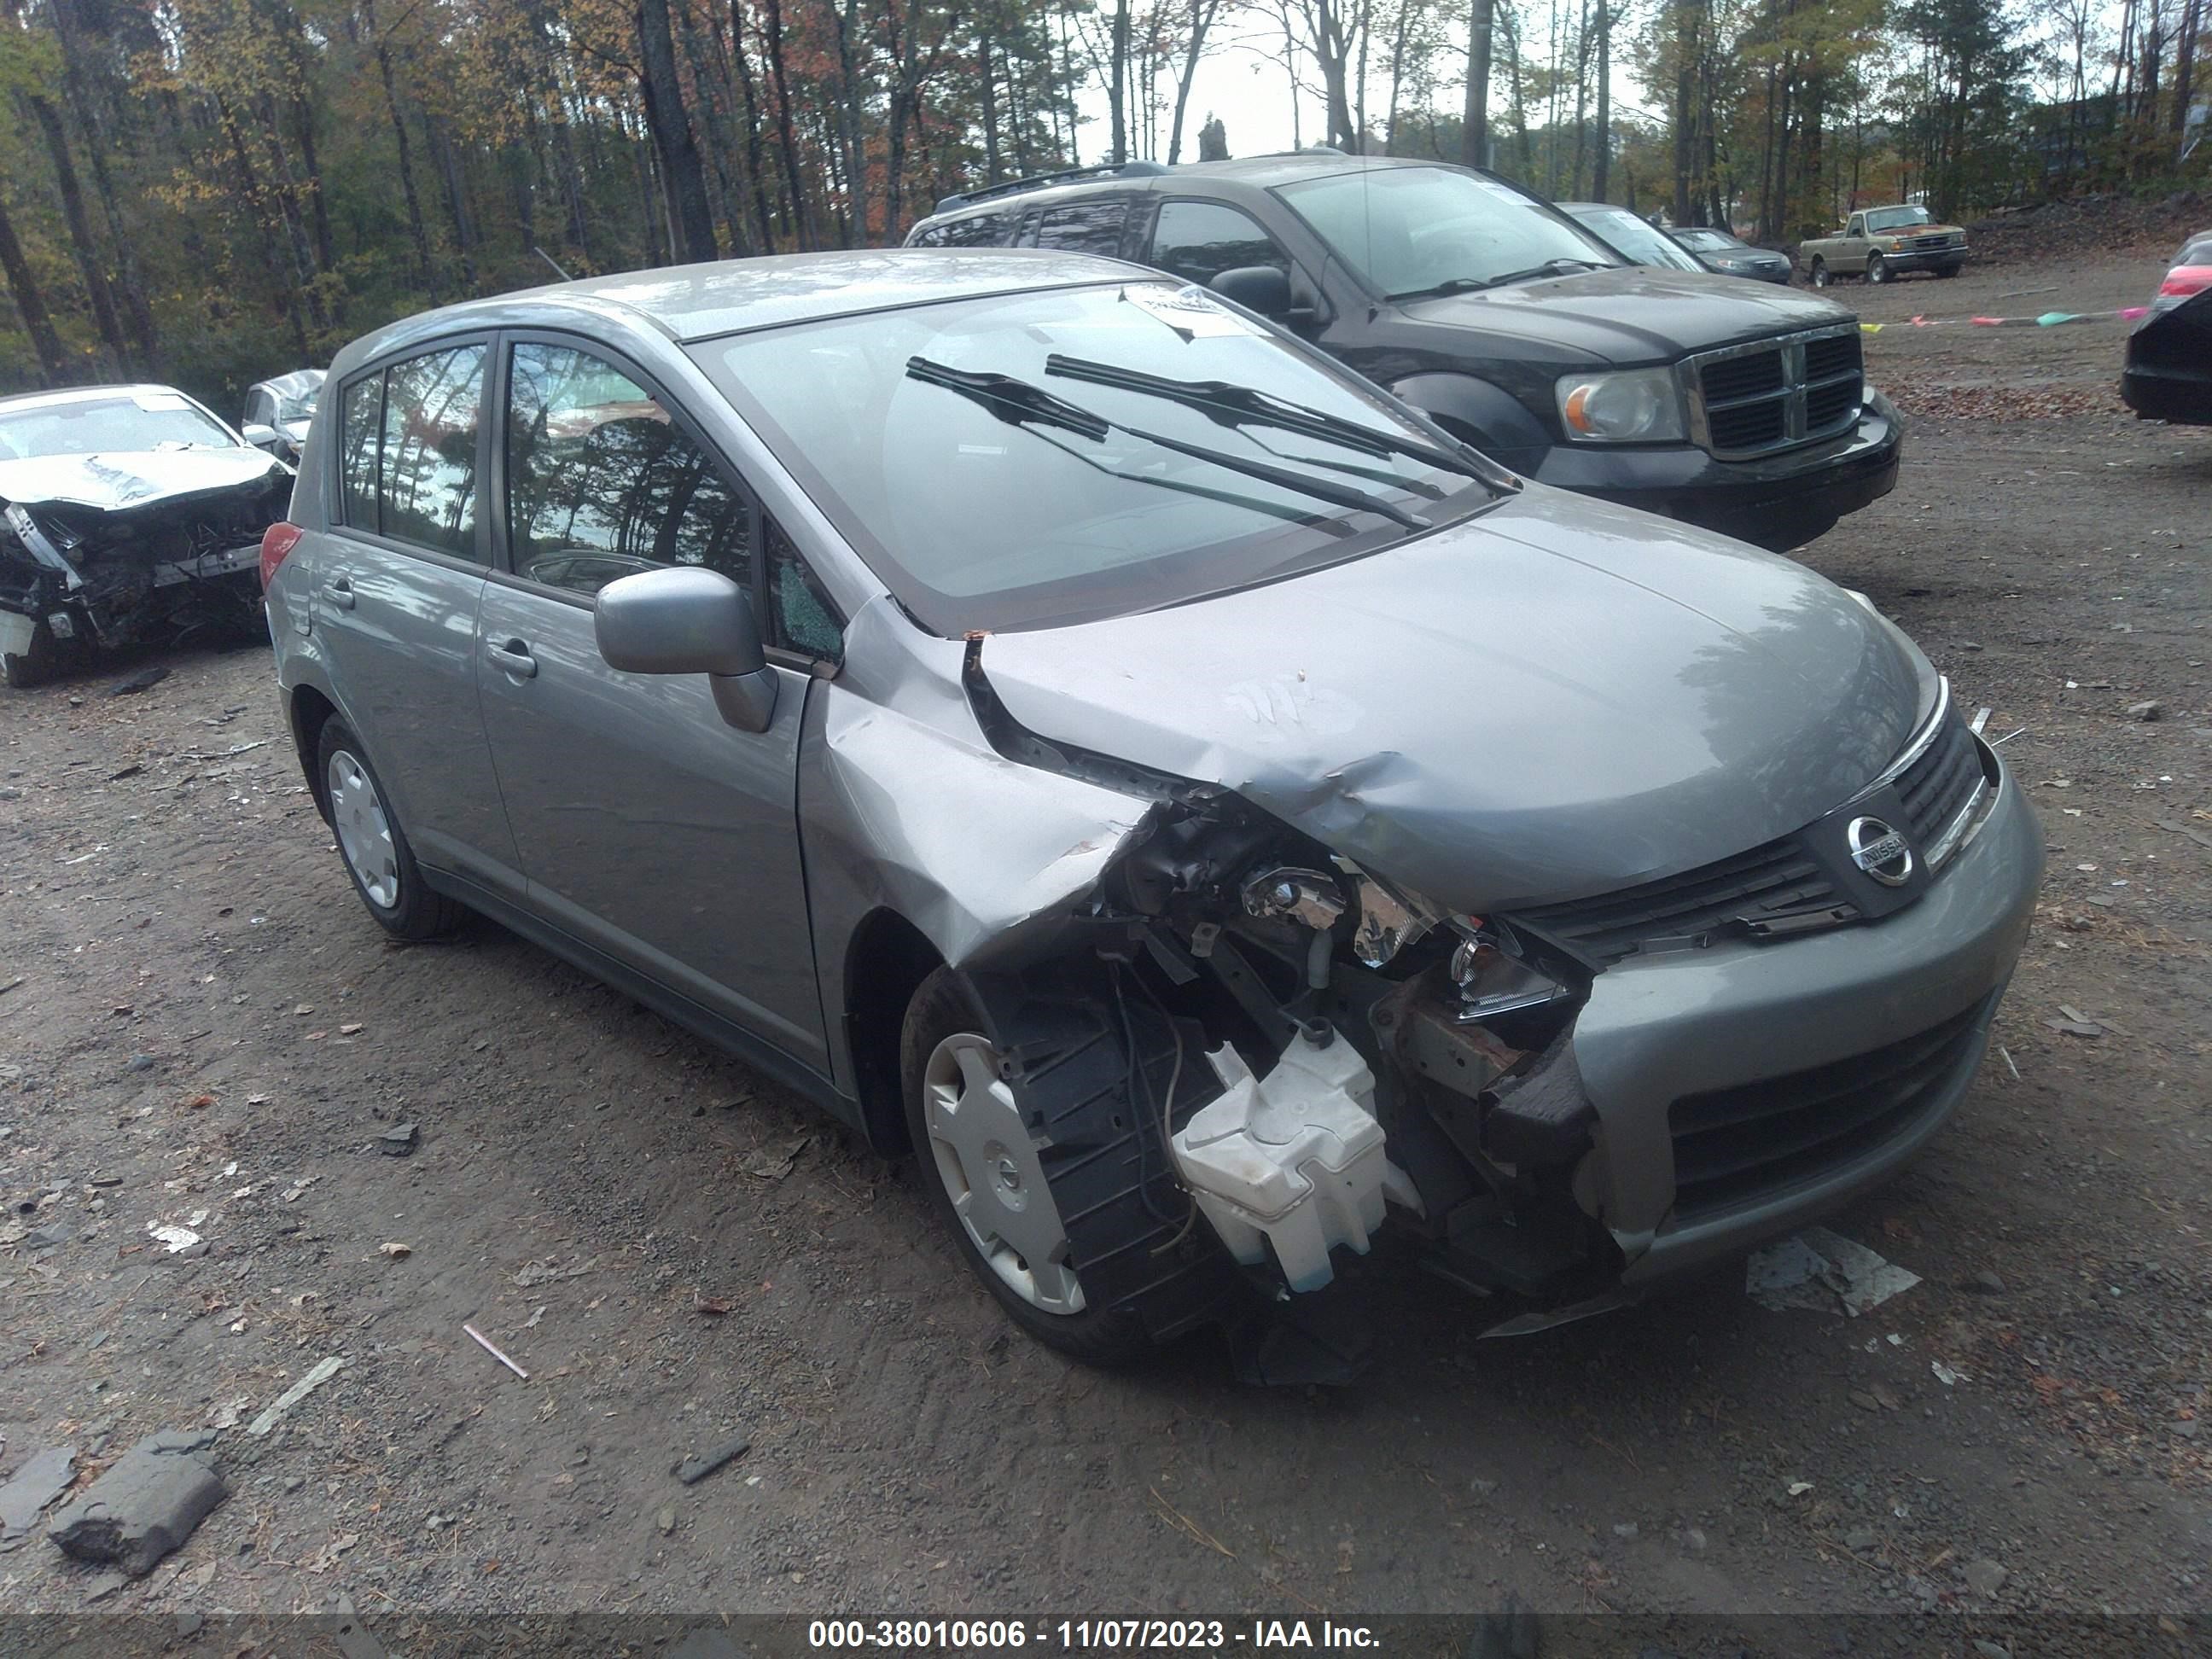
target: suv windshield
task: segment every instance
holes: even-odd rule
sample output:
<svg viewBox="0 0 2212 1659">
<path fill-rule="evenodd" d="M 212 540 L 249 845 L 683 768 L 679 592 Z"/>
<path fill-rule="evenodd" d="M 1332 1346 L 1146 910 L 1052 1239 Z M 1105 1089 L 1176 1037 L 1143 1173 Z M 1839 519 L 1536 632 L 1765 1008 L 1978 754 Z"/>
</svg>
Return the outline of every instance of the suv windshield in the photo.
<svg viewBox="0 0 2212 1659">
<path fill-rule="evenodd" d="M 1397 299 L 1620 264 L 1620 258 L 1565 217 L 1502 182 L 1455 169 L 1425 167 L 1370 168 L 1281 185 L 1276 191 L 1370 288 Z"/>
<path fill-rule="evenodd" d="M 1919 206 L 1904 206 L 1871 211 L 1867 214 L 1865 222 L 1869 232 L 1895 230 L 1932 222 L 1930 214 L 1926 208 Z"/>
<path fill-rule="evenodd" d="M 911 614 L 941 635 L 1047 626 L 1157 608 L 1357 556 L 1468 513 L 1495 498 L 1487 468 L 1198 289 L 1134 281 L 1127 284 L 947 302 L 758 331 L 696 345 L 692 353 L 723 393 L 750 420 Z"/>
<path fill-rule="evenodd" d="M 1565 210 L 1622 254 L 1641 265 L 1698 271 L 1705 269 L 1698 260 L 1666 234 L 1622 207 L 1593 207 Z"/>
<path fill-rule="evenodd" d="M 0 416 L 0 460 L 108 453 L 143 452 L 190 447 L 234 448 L 237 441 L 221 425 L 181 395 L 173 392 L 147 392 L 108 398 L 59 402 Z"/>
</svg>

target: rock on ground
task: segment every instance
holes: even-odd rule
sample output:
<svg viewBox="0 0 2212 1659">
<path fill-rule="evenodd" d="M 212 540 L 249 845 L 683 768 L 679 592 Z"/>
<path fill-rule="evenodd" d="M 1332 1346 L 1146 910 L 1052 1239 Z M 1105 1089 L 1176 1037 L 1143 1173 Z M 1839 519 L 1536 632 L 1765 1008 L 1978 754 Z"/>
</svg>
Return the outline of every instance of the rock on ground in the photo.
<svg viewBox="0 0 2212 1659">
<path fill-rule="evenodd" d="M 78 1498 L 52 1517 L 50 1536 L 61 1549 L 81 1560 L 112 1565 L 133 1577 L 142 1577 L 185 1541 L 208 1514 L 229 1494 L 228 1487 L 203 1449 L 213 1441 L 213 1435 L 166 1433 L 154 1435 L 135 1445 Z"/>
</svg>

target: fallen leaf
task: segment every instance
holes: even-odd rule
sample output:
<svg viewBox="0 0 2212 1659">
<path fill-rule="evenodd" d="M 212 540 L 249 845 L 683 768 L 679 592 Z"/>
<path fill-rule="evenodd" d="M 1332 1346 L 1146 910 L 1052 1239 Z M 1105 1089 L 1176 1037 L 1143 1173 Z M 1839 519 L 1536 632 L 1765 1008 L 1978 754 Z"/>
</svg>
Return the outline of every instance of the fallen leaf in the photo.
<svg viewBox="0 0 2212 1659">
<path fill-rule="evenodd" d="M 401 1259 L 412 1255 L 411 1246 L 401 1242 L 392 1241 L 382 1243 L 380 1247 L 380 1254 L 388 1258 Z"/>
<path fill-rule="evenodd" d="M 203 1109 L 215 1103 L 216 1097 L 211 1094 L 204 1092 L 180 1103 L 179 1109 L 191 1110 Z"/>
<path fill-rule="evenodd" d="M 727 1315 L 732 1310 L 732 1304 L 726 1300 L 716 1297 L 700 1297 L 695 1291 L 694 1303 L 695 1310 L 703 1315 L 714 1316 Z"/>
<path fill-rule="evenodd" d="M 339 1029 L 341 1034 L 349 1036 L 357 1034 L 364 1029 L 362 1023 L 352 1023 L 342 1024 Z"/>
</svg>

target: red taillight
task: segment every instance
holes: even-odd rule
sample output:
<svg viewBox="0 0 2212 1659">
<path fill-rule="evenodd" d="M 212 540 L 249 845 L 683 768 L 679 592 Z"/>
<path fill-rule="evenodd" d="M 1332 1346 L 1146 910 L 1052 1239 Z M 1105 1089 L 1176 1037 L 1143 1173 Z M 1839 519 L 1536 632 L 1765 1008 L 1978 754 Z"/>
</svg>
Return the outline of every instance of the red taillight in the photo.
<svg viewBox="0 0 2212 1659">
<path fill-rule="evenodd" d="M 296 544 L 303 532 L 301 527 L 280 520 L 268 527 L 262 540 L 259 556 L 259 571 L 261 584 L 265 593 L 279 567 Z"/>
<path fill-rule="evenodd" d="M 2162 297 L 2189 298 L 2212 287 L 2212 265 L 2179 265 L 2170 270 L 2160 287 L 2160 293 Z"/>
</svg>

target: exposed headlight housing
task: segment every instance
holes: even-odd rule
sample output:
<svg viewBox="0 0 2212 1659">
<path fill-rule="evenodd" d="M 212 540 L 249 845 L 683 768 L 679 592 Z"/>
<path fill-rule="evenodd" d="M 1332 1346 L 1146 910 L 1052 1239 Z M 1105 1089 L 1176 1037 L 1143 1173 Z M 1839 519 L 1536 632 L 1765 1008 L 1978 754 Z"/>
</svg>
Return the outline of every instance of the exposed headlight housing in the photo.
<svg viewBox="0 0 2212 1659">
<path fill-rule="evenodd" d="M 1555 386 L 1561 422 L 1570 439 L 1588 442 L 1650 442 L 1682 440 L 1686 436 L 1682 405 L 1673 371 L 1665 367 L 1562 377 Z"/>
</svg>

